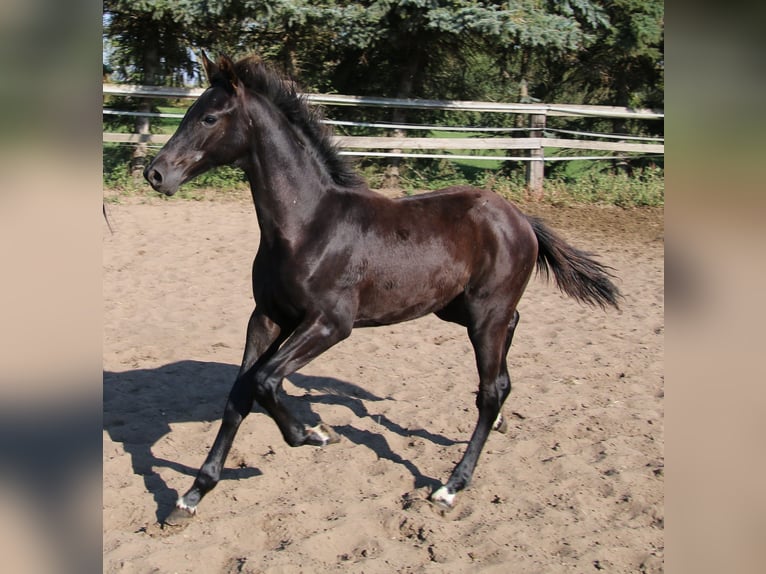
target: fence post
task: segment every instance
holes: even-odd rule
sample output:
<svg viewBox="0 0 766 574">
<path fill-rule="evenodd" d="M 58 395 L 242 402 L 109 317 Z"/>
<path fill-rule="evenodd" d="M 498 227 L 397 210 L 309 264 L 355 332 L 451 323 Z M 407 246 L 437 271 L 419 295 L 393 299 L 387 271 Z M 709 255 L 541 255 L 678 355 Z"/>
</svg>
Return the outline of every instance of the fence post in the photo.
<svg viewBox="0 0 766 574">
<path fill-rule="evenodd" d="M 529 194 L 535 199 L 541 199 L 543 192 L 544 166 L 544 149 L 541 144 L 540 148 L 530 149 L 530 160 L 528 163 L 526 171 L 526 183 Z M 544 129 L 546 125 L 546 114 L 530 114 L 530 127 L 529 138 L 542 138 Z"/>
</svg>

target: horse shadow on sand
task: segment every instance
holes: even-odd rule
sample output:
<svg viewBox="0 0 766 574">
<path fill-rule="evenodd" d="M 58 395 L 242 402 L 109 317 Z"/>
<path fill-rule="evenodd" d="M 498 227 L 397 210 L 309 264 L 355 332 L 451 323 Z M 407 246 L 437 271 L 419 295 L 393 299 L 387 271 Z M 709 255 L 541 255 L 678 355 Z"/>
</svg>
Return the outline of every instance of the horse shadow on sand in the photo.
<svg viewBox="0 0 766 574">
<path fill-rule="evenodd" d="M 230 364 L 186 360 L 155 368 L 103 373 L 103 424 L 112 441 L 119 443 L 130 456 L 133 470 L 138 475 L 142 476 L 147 489 L 154 497 L 157 508 L 157 519 L 161 521 L 174 506 L 178 493 L 167 485 L 155 469 L 165 467 L 193 478 L 199 468 L 155 456 L 152 446 L 172 431 L 171 424 L 191 422 L 208 422 L 217 429 L 230 388 L 238 372 L 238 367 Z M 352 383 L 329 377 L 315 377 L 295 373 L 287 379 L 306 394 L 302 396 L 285 395 L 285 403 L 301 421 L 312 426 L 321 419 L 314 411 L 314 405 L 339 405 L 348 408 L 360 419 L 369 417 L 389 431 L 403 437 L 418 437 L 443 446 L 462 443 L 420 428 L 406 429 L 383 414 L 370 414 L 367 403 L 394 399 L 380 397 Z M 423 475 L 414 463 L 395 452 L 382 434 L 358 428 L 352 424 L 332 427 L 352 443 L 367 446 L 380 458 L 402 465 L 412 474 L 415 488 L 439 486 L 439 480 Z M 241 480 L 257 477 L 263 473 L 255 467 L 232 468 L 233 461 L 229 460 L 220 480 Z M 265 412 L 256 404 L 252 412 Z M 185 453 L 179 450 L 177 458 L 186 458 Z"/>
</svg>

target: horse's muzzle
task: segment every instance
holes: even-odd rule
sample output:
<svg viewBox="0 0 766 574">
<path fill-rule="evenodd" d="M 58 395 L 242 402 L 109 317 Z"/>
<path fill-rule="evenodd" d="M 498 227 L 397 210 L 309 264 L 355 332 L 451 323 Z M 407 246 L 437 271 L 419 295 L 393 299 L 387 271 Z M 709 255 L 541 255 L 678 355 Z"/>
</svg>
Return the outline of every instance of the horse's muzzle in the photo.
<svg viewBox="0 0 766 574">
<path fill-rule="evenodd" d="M 172 178 L 167 177 L 159 167 L 155 167 L 155 162 L 153 161 L 150 165 L 146 167 L 143 173 L 144 177 L 154 190 L 165 194 L 169 196 L 173 195 L 178 190 L 178 183 L 172 181 Z"/>
<path fill-rule="evenodd" d="M 143 174 L 145 179 L 149 182 L 152 187 L 161 186 L 163 178 L 161 173 L 150 165 L 146 167 Z"/>
</svg>

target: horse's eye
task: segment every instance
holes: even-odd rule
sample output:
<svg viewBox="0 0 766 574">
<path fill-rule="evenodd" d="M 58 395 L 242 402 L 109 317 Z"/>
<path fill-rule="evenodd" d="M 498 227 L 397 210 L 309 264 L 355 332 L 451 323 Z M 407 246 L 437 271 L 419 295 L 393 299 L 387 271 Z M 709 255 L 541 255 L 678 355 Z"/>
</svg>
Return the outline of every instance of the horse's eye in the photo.
<svg viewBox="0 0 766 574">
<path fill-rule="evenodd" d="M 205 125 L 210 126 L 211 126 L 217 122 L 217 118 L 214 116 L 210 115 L 206 115 L 203 119 L 202 121 Z"/>
</svg>

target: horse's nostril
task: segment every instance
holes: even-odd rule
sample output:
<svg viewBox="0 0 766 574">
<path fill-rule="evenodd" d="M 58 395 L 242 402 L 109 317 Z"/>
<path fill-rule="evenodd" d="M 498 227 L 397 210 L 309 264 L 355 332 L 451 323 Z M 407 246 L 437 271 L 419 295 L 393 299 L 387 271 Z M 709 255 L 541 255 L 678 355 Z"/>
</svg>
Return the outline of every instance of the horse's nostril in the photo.
<svg viewBox="0 0 766 574">
<path fill-rule="evenodd" d="M 155 169 L 152 169 L 149 174 L 149 178 L 151 182 L 157 184 L 161 184 L 163 179 L 161 173 Z"/>
</svg>

